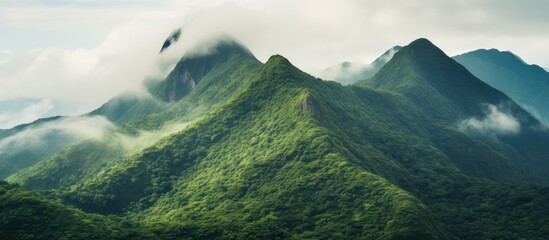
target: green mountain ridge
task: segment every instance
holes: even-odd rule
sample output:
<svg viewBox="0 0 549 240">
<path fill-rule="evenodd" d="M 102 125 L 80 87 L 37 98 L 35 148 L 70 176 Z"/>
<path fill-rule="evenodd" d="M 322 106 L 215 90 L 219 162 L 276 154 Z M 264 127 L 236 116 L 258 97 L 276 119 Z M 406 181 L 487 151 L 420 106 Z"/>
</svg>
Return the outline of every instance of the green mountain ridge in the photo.
<svg viewBox="0 0 549 240">
<path fill-rule="evenodd" d="M 471 74 L 462 66 L 450 58 L 439 49 L 426 39 L 418 39 L 399 51 L 373 78 L 357 83 L 359 85 L 395 92 L 401 94 L 417 105 L 424 113 L 435 119 L 431 121 L 444 123 L 444 126 L 435 127 L 432 131 L 437 132 L 453 125 L 456 126 L 463 119 L 474 117 L 481 117 L 486 114 L 483 105 L 503 106 L 502 111 L 515 118 L 522 127 L 522 132 L 517 136 L 503 136 L 498 138 L 471 135 L 472 139 L 462 137 L 455 133 L 461 140 L 461 144 L 476 148 L 483 152 L 500 151 L 500 154 L 494 154 L 485 160 L 481 158 L 487 155 L 478 152 L 464 153 L 453 150 L 454 146 L 441 146 L 448 153 L 452 152 L 458 155 L 451 159 L 459 166 L 476 169 L 482 168 L 482 174 L 486 174 L 491 169 L 500 169 L 507 165 L 507 173 L 501 172 L 497 174 L 502 178 L 513 177 L 518 171 L 527 176 L 517 177 L 544 184 L 548 178 L 546 160 L 547 153 L 540 150 L 547 142 L 547 133 L 538 130 L 540 123 L 501 92 L 492 88 Z M 529 168 L 528 160 L 544 166 L 543 168 Z M 468 164 L 461 161 L 470 159 L 477 159 Z M 475 143 L 475 139 L 480 140 L 485 144 Z M 444 141 L 449 139 L 436 139 L 435 142 Z M 445 138 L 446 132 L 439 135 Z M 531 152 L 535 152 L 536 156 L 531 156 Z M 514 145 L 510 149 L 508 144 Z M 517 150 L 522 152 L 517 155 Z M 493 161 L 498 158 L 502 160 Z M 473 164 L 478 166 L 469 166 Z"/>
<path fill-rule="evenodd" d="M 118 132 L 131 136 L 143 131 L 156 132 L 171 124 L 191 122 L 188 126 L 168 131 L 149 147 L 120 152 L 120 142 L 109 138 L 76 143 L 37 165 L 12 175 L 8 180 L 46 195 L 87 212 L 118 215 L 111 225 L 118 226 L 125 221 L 131 226 L 139 226 L 140 230 L 124 237 L 129 238 L 151 237 L 165 239 L 498 239 L 545 239 L 549 236 L 547 204 L 549 199 L 546 151 L 542 147 L 549 139 L 547 133 L 532 129 L 538 122 L 503 94 L 483 83 L 425 39 L 420 39 L 403 48 L 371 79 L 349 86 L 317 79 L 297 69 L 284 57 L 275 54 L 263 65 L 243 46 L 225 39 L 212 46 L 213 51 L 204 54 L 184 56 L 166 80 L 149 84 L 150 91 L 161 103 L 153 99 L 116 98 L 94 112 L 116 123 Z M 472 117 L 485 118 L 484 104 L 492 104 L 509 116 L 515 117 L 522 127 L 517 135 L 481 135 L 463 130 L 459 123 Z M 100 226 L 104 231 L 111 232 L 115 230 Z"/>
</svg>

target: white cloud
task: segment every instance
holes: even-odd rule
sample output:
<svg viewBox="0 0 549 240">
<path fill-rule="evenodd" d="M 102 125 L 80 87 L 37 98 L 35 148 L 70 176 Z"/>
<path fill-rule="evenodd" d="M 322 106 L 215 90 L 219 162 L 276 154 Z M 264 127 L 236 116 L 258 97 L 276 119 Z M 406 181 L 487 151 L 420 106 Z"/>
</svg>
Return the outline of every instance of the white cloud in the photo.
<svg viewBox="0 0 549 240">
<path fill-rule="evenodd" d="M 473 132 L 478 132 L 483 134 L 492 135 L 515 135 L 520 133 L 521 127 L 519 121 L 510 114 L 501 111 L 495 106 L 491 104 L 488 104 L 488 110 L 485 117 L 481 119 L 474 117 L 464 120 L 460 122 L 459 127 L 463 130 Z"/>
<path fill-rule="evenodd" d="M 0 66 L 6 63 L 7 62 L 11 61 L 11 60 L 13 57 L 14 53 L 11 51 L 7 49 L 6 49 L 1 52 L 0 53 Z"/>
<path fill-rule="evenodd" d="M 63 119 L 45 123 L 37 126 L 26 129 L 6 138 L 0 140 L 0 152 L 7 150 L 14 151 L 17 149 L 25 150 L 26 149 L 32 149 L 37 146 L 48 144 L 47 139 L 53 135 L 57 137 L 65 137 L 75 139 L 75 140 L 102 136 L 105 130 L 114 128 L 114 125 L 103 117 L 71 117 L 69 118 Z"/>
<path fill-rule="evenodd" d="M 84 117 L 80 116 L 78 117 L 67 117 L 30 127 L 0 140 L 0 154 L 6 152 L 32 151 L 43 147 L 47 147 L 50 139 L 60 140 L 59 138 L 68 143 L 75 142 L 80 140 L 93 138 L 100 139 L 106 142 L 119 143 L 129 152 L 136 152 L 152 145 L 162 138 L 182 130 L 186 128 L 190 123 L 171 123 L 158 130 L 152 131 L 140 131 L 134 135 L 127 135 L 116 131 L 116 126 L 111 122 L 102 116 Z"/>
<path fill-rule="evenodd" d="M 115 133 L 114 135 L 111 135 L 116 142 L 120 142 L 124 148 L 128 151 L 132 151 L 136 152 L 152 145 L 157 142 L 162 138 L 182 130 L 186 128 L 190 123 L 172 123 L 174 124 L 169 124 L 156 131 L 139 131 L 138 134 L 132 136 L 119 133 Z"/>
<path fill-rule="evenodd" d="M 274 54 L 282 54 L 303 70 L 311 72 L 346 61 L 368 64 L 384 51 L 395 45 L 404 45 L 420 37 L 427 37 L 449 54 L 453 55 L 480 48 L 496 48 L 512 51 L 530 63 L 549 66 L 549 48 L 539 48 L 549 42 L 549 18 L 545 17 L 549 1 L 532 0 L 526 4 L 509 0 L 491 0 L 483 1 L 459 0 L 444 1 L 432 0 L 415 0 L 398 2 L 349 0 L 340 1 L 322 0 L 305 0 L 301 1 L 279 0 L 253 1 L 249 0 L 137 1 L 41 1 L 37 0 L 19 1 L 3 1 L 0 10 L 0 69 L 0 95 L 2 99 L 21 97 L 58 100 L 73 103 L 82 113 L 91 110 L 119 92 L 127 90 L 138 91 L 143 78 L 148 75 L 161 75 L 155 65 L 179 58 L 182 51 L 171 51 L 158 60 L 156 56 L 165 37 L 175 28 L 184 25 L 184 31 L 179 42 L 181 50 L 187 49 L 202 39 L 225 33 L 234 36 L 248 46 L 259 59 L 264 61 Z"/>
<path fill-rule="evenodd" d="M 18 124 L 31 122 L 35 120 L 48 114 L 54 107 L 51 100 L 45 99 L 34 103 L 30 104 L 26 106 L 21 109 L 13 111 L 0 111 L 0 129 L 10 128 Z"/>
<path fill-rule="evenodd" d="M 89 49 L 73 49 L 51 48 L 35 49 L 25 52 L 12 52 L 13 56 L 0 65 L 0 96 L 4 99 L 23 97 L 41 99 L 55 99 L 76 104 L 83 113 L 92 110 L 112 97 L 124 91 L 142 92 L 142 83 L 146 76 L 161 75 L 158 69 L 158 52 L 167 32 L 171 30 L 141 22 L 132 22 L 116 27 L 98 47 Z"/>
</svg>

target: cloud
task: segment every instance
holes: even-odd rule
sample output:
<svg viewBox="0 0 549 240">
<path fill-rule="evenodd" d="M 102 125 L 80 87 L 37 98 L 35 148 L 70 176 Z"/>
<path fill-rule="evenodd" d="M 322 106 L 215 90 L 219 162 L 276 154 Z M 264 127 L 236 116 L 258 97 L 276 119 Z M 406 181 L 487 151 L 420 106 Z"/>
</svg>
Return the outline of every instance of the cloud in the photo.
<svg viewBox="0 0 549 240">
<path fill-rule="evenodd" d="M 362 76 L 371 72 L 376 71 L 371 64 L 366 65 L 348 62 L 344 62 L 344 63 L 333 66 L 320 71 L 313 72 L 312 74 L 322 79 L 329 80 L 335 80 L 343 84 L 350 84 L 355 82 L 358 80 L 362 80 Z"/>
<path fill-rule="evenodd" d="M 263 1 L 239 0 L 205 0 L 183 1 L 170 0 L 150 1 L 43 1 L 37 0 L 21 1 L 9 0 L 2 3 L 0 11 L 0 45 L 7 49 L 0 49 L 0 95 L 2 99 L 22 97 L 57 100 L 74 104 L 71 114 L 82 113 L 97 107 L 113 96 L 124 91 L 139 91 L 144 77 L 162 78 L 165 69 L 196 43 L 213 36 L 228 34 L 243 42 L 260 60 L 265 61 L 273 54 L 282 54 L 303 70 L 311 72 L 346 61 L 366 64 L 371 62 L 385 50 L 395 45 L 405 44 L 420 37 L 427 37 L 452 56 L 478 48 L 496 48 L 512 51 L 530 63 L 549 66 L 549 49 L 539 48 L 549 41 L 549 20 L 546 16 L 549 2 L 539 0 L 529 1 L 527 5 L 513 0 L 488 1 L 454 0 L 447 1 L 427 0 L 415 0 L 398 2 L 349 0 L 337 1 L 324 0 L 314 1 L 267 0 Z M 164 40 L 172 30 L 181 25 L 184 30 L 178 46 L 158 59 L 157 54 Z"/>
<path fill-rule="evenodd" d="M 95 139 L 113 144 L 120 144 L 127 153 L 131 154 L 139 151 L 147 147 L 151 146 L 162 138 L 182 130 L 187 127 L 190 123 L 171 123 L 158 130 L 150 131 L 140 131 L 136 134 L 130 135 L 116 131 L 116 126 L 101 115 L 91 117 L 67 117 L 37 125 L 32 126 L 13 135 L 0 139 L 0 156 L 11 156 L 33 152 L 46 152 L 53 149 L 61 150 L 66 146 L 85 139 Z"/>
<path fill-rule="evenodd" d="M 520 134 L 521 126 L 518 120 L 511 115 L 503 112 L 495 106 L 488 103 L 486 116 L 481 119 L 474 117 L 461 121 L 459 125 L 460 129 L 471 132 L 476 132 L 488 135 L 515 135 Z"/>
<path fill-rule="evenodd" d="M 99 137 L 103 135 L 105 131 L 114 129 L 114 125 L 105 118 L 103 117 L 70 117 L 63 119 L 49 122 L 33 127 L 24 130 L 13 135 L 0 140 L 0 152 L 21 150 L 30 150 L 42 146 L 47 146 L 49 138 L 63 138 L 75 140 L 88 138 Z"/>
<path fill-rule="evenodd" d="M 53 110 L 54 106 L 51 100 L 47 99 L 38 101 L 25 104 L 18 104 L 21 105 L 27 105 L 17 109 L 9 109 L 5 108 L 0 110 L 0 129 L 6 129 L 22 123 L 28 123 L 45 116 Z M 16 105 L 16 102 L 10 102 L 10 104 Z"/>
<path fill-rule="evenodd" d="M 184 122 L 186 123 L 177 123 L 169 124 L 165 126 L 158 130 L 152 131 L 140 131 L 135 135 L 128 135 L 120 133 L 116 133 L 108 135 L 116 142 L 120 142 L 125 149 L 130 152 L 136 152 L 152 145 L 157 142 L 162 138 L 182 130 L 186 128 L 190 123 Z"/>
<path fill-rule="evenodd" d="M 87 112 L 99 106 L 112 97 L 126 91 L 138 92 L 143 91 L 142 82 L 146 77 L 155 76 L 161 78 L 163 74 L 158 67 L 159 62 L 158 52 L 167 30 L 142 22 L 132 22 L 116 27 L 98 47 L 89 49 L 73 49 L 51 48 L 35 49 L 25 52 L 16 52 L 10 51 L 10 58 L 0 58 L 0 87 L 0 96 L 4 99 L 11 99 L 21 97 L 40 99 L 53 99 L 73 103 L 76 114 Z"/>
<path fill-rule="evenodd" d="M 381 1 L 311 1 L 268 0 L 259 2 L 245 1 L 225 2 L 213 7 L 191 12 L 184 20 L 184 39 L 191 41 L 222 32 L 234 36 L 243 42 L 263 61 L 273 54 L 282 54 L 304 70 L 310 72 L 346 61 L 368 64 L 384 51 L 395 45 L 406 44 L 420 37 L 428 37 L 450 54 L 455 54 L 478 48 L 493 47 L 512 50 L 525 58 L 542 65 L 547 62 L 545 55 L 540 53 L 549 51 L 534 46 L 539 46 L 549 39 L 549 30 L 542 29 L 549 21 L 538 8 L 549 7 L 549 3 L 537 1 L 527 6 L 521 6 L 509 1 L 485 1 L 475 4 L 466 0 L 443 1 L 427 0 L 401 1 L 398 5 Z M 530 42 L 529 46 L 525 46 L 523 42 Z"/>
<path fill-rule="evenodd" d="M 139 151 L 151 146 L 163 138 L 186 128 L 190 123 L 175 123 L 169 124 L 158 130 L 150 131 L 140 131 L 134 135 L 123 134 L 115 130 L 115 125 L 110 122 L 105 118 L 100 116 L 92 117 L 74 117 L 57 120 L 29 128 L 0 140 L 0 154 L 15 154 L 33 151 L 44 151 L 45 148 L 52 148 L 52 140 L 59 144 L 63 144 L 60 149 L 69 144 L 75 143 L 81 140 L 94 138 L 104 142 L 109 142 L 112 144 L 120 144 L 127 153 L 131 154 Z"/>
</svg>

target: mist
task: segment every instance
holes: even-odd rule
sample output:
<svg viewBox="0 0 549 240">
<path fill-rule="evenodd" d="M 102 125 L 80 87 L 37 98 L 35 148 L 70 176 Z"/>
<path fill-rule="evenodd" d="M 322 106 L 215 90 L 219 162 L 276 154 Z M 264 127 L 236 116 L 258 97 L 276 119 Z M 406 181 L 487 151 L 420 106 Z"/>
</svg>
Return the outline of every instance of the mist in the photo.
<svg viewBox="0 0 549 240">
<path fill-rule="evenodd" d="M 166 36 L 167 29 L 160 27 L 155 27 L 143 22 L 132 22 L 117 27 L 111 31 L 103 42 L 95 48 L 85 49 L 38 48 L 27 52 L 14 52 L 11 57 L 0 64 L 0 95 L 2 99 L 16 99 L 22 97 L 38 99 L 40 104 L 6 114 L 0 116 L 1 128 L 9 128 L 19 124 L 28 122 L 48 115 L 48 111 L 60 105 L 65 105 L 63 111 L 58 113 L 65 115 L 76 115 L 88 112 L 98 107 L 113 97 L 123 92 L 146 93 L 142 83 L 147 78 L 163 79 L 169 69 L 161 68 L 165 64 L 158 54 L 161 44 Z"/>
<path fill-rule="evenodd" d="M 486 114 L 483 118 L 479 118 L 475 117 L 469 118 L 460 122 L 459 126 L 462 130 L 475 133 L 479 133 L 487 135 L 515 135 L 519 134 L 521 130 L 521 126 L 518 120 L 510 114 L 504 112 L 494 105 L 490 104 L 487 104 L 487 110 Z"/>
<path fill-rule="evenodd" d="M 129 135 L 116 132 L 117 133 L 111 133 L 105 136 L 107 139 L 119 142 L 124 147 L 126 151 L 130 153 L 134 153 L 144 149 L 151 146 L 157 142 L 161 139 L 177 132 L 184 130 L 190 123 L 188 121 L 183 123 L 173 123 L 165 125 L 161 129 L 152 131 L 146 131 L 140 130 L 137 134 L 133 135 Z"/>
<path fill-rule="evenodd" d="M 104 117 L 97 116 L 95 117 L 72 117 L 55 120 L 41 124 L 37 126 L 33 126 L 16 133 L 15 135 L 9 136 L 0 140 L 0 153 L 7 152 L 27 151 L 49 145 L 52 140 L 59 141 L 64 138 L 66 142 L 73 142 L 80 139 L 91 138 L 97 138 L 103 135 L 105 131 L 113 130 L 115 126 Z"/>
<path fill-rule="evenodd" d="M 246 45 L 259 60 L 265 61 L 272 55 L 280 53 L 302 70 L 311 73 L 346 61 L 366 65 L 392 46 L 406 44 L 420 37 L 427 37 L 451 56 L 479 48 L 497 48 L 503 50 L 511 50 L 527 62 L 549 66 L 547 49 L 538 48 L 549 41 L 548 21 L 545 10 L 549 5 L 546 1 L 533 1 L 526 5 L 511 0 L 474 2 L 459 0 L 446 1 L 422 0 L 393 3 L 381 1 L 360 1 L 356 0 L 334 1 L 296 1 L 282 0 L 248 1 L 205 0 L 201 1 L 157 1 L 113 3 L 102 1 L 91 9 L 86 4 L 62 2 L 53 6 L 37 1 L 9 1 L 3 5 L 4 14 L 0 14 L 0 27 L 3 37 L 0 41 L 0 100 L 13 99 L 23 97 L 51 101 L 55 108 L 57 103 L 67 104 L 59 114 L 77 115 L 88 112 L 121 92 L 144 92 L 142 83 L 145 78 L 162 79 L 181 56 L 202 41 L 225 34 L 232 36 Z M 182 27 L 182 34 L 178 42 L 165 53 L 158 54 L 165 38 L 177 27 Z M 30 115 L 19 115 L 2 126 L 9 127 L 48 115 L 47 111 L 37 111 Z"/>
</svg>

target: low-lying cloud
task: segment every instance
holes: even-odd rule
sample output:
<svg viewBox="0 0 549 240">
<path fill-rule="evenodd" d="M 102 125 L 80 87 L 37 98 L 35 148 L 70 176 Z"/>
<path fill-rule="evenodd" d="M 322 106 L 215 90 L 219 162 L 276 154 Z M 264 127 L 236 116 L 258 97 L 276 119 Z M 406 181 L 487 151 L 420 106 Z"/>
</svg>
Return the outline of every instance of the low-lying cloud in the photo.
<svg viewBox="0 0 549 240">
<path fill-rule="evenodd" d="M 44 146 L 48 146 L 52 137 L 59 138 L 63 138 L 67 144 L 73 143 L 81 140 L 95 138 L 102 141 L 115 141 L 119 143 L 128 151 L 132 152 L 141 150 L 154 144 L 162 138 L 179 131 L 183 130 L 190 123 L 176 123 L 168 124 L 159 130 L 147 131 L 140 130 L 137 134 L 131 135 L 118 132 L 115 125 L 102 116 L 94 116 L 92 117 L 73 117 L 51 121 L 34 127 L 29 128 L 0 140 L 0 154 L 7 151 L 11 152 L 20 151 L 31 151 Z"/>
<path fill-rule="evenodd" d="M 519 121 L 514 117 L 510 114 L 504 112 L 494 105 L 488 103 L 487 107 L 487 111 L 486 115 L 482 118 L 473 117 L 465 120 L 461 121 L 459 125 L 460 129 L 471 132 L 474 132 L 489 135 L 514 135 L 519 134 L 521 130 L 521 126 Z"/>
<path fill-rule="evenodd" d="M 173 123 L 165 126 L 158 130 L 150 131 L 140 131 L 135 135 L 128 135 L 120 133 L 115 133 L 111 135 L 112 139 L 118 142 L 129 152 L 135 152 L 146 148 L 158 142 L 161 138 L 165 137 L 182 130 L 186 128 L 190 123 Z"/>
<path fill-rule="evenodd" d="M 354 82 L 360 78 L 364 75 L 375 70 L 371 65 L 365 65 L 358 63 L 345 62 L 338 65 L 333 66 L 313 74 L 314 75 L 322 79 L 329 80 L 335 80 L 343 84 L 350 84 Z"/>
<path fill-rule="evenodd" d="M 58 138 L 65 138 L 69 142 L 87 138 L 99 137 L 103 135 L 105 131 L 114 129 L 114 125 L 104 117 L 98 116 L 93 117 L 70 117 L 40 124 L 40 125 L 23 130 L 13 135 L 0 140 L 0 152 L 6 151 L 8 150 L 12 152 L 18 150 L 25 151 L 30 151 L 34 148 L 48 145 L 50 138 L 57 138 L 54 140 L 59 140 Z"/>
</svg>

